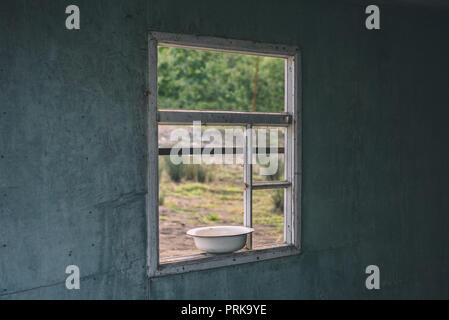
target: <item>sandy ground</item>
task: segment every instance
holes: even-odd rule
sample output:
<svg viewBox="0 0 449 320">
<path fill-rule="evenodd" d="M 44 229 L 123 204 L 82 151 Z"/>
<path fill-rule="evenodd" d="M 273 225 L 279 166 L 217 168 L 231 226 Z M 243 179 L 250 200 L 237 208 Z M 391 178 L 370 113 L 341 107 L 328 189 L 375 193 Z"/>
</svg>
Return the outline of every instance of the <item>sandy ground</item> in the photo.
<svg viewBox="0 0 449 320">
<path fill-rule="evenodd" d="M 190 217 L 186 214 L 172 211 L 166 207 L 162 206 L 160 208 L 160 215 L 171 218 L 164 221 L 160 221 L 160 255 L 161 261 L 169 257 L 184 256 L 203 252 L 196 249 L 193 239 L 185 234 L 191 228 L 201 227 L 193 223 L 189 223 Z M 280 234 L 276 233 L 268 226 L 259 225 L 255 227 L 256 230 L 253 237 L 254 247 L 275 243 L 281 243 L 283 239 Z M 226 225 L 241 225 L 241 224 L 225 221 Z"/>
</svg>

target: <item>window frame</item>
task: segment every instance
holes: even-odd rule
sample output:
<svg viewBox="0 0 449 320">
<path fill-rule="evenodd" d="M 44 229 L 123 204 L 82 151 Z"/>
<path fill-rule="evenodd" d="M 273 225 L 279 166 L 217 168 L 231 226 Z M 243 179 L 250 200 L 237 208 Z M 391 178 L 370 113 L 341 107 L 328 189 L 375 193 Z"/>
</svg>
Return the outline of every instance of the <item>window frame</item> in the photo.
<svg viewBox="0 0 449 320">
<path fill-rule="evenodd" d="M 301 170 L 302 166 L 301 155 L 301 76 L 300 72 L 301 56 L 299 47 L 290 45 L 270 44 L 251 41 L 149 31 L 148 37 L 148 75 L 147 144 L 148 148 L 146 213 L 147 223 L 147 276 L 154 277 L 202 270 L 301 254 Z M 281 126 L 285 127 L 285 156 L 284 181 L 280 184 L 274 184 L 275 188 L 284 188 L 284 235 L 285 243 L 273 246 L 252 249 L 251 236 L 248 240 L 247 247 L 251 250 L 221 255 L 199 254 L 172 260 L 169 262 L 159 263 L 159 190 L 158 167 L 159 152 L 158 139 L 158 124 L 168 124 L 191 123 L 195 120 L 201 120 L 202 123 L 232 125 L 238 123 L 246 126 L 246 135 L 244 153 L 246 158 L 252 155 L 250 128 L 257 125 Z M 172 111 L 158 109 L 158 46 L 163 46 L 274 57 L 285 59 L 285 77 L 284 113 L 216 111 Z M 252 184 L 252 166 L 245 161 L 244 167 L 245 203 L 244 225 L 251 227 L 251 202 L 252 190 L 256 189 L 273 188 L 272 186 Z"/>
</svg>

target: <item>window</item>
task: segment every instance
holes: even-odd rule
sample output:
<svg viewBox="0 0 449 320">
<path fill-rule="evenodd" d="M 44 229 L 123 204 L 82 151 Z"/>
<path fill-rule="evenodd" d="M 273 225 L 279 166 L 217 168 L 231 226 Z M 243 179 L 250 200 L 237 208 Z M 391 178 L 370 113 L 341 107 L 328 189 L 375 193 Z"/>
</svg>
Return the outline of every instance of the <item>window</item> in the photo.
<svg viewBox="0 0 449 320">
<path fill-rule="evenodd" d="M 147 205 L 148 237 L 148 273 L 150 277 L 206 269 L 288 256 L 300 253 L 301 171 L 301 131 L 299 87 L 299 72 L 300 56 L 298 47 L 267 44 L 246 41 L 153 32 L 149 33 L 148 147 Z M 234 160 L 240 156 L 242 168 L 241 172 L 236 169 L 237 175 L 241 174 L 242 184 L 242 216 L 234 221 L 250 228 L 264 222 L 262 199 L 270 196 L 283 206 L 283 214 L 275 221 L 282 223 L 283 234 L 274 245 L 254 245 L 258 235 L 249 235 L 245 249 L 234 253 L 216 255 L 204 253 L 197 253 L 176 258 L 161 259 L 160 244 L 160 215 L 159 208 L 160 197 L 159 166 L 164 158 L 179 154 L 180 158 L 190 160 L 199 155 L 204 153 L 206 148 L 211 155 L 222 157 L 232 155 Z M 158 49 L 164 47 L 201 50 L 277 58 L 284 59 L 284 110 L 269 111 L 239 110 L 240 106 L 225 106 L 229 109 L 199 106 L 174 106 L 170 109 L 166 109 L 169 105 L 158 106 Z M 231 128 L 236 132 L 242 131 L 241 139 L 232 139 L 231 145 L 215 142 L 207 147 L 202 145 L 198 146 L 190 141 L 181 146 L 166 145 L 160 141 L 159 133 L 166 129 L 173 130 L 191 125 L 202 136 L 204 125 L 218 132 Z M 267 164 L 263 160 L 267 155 L 278 154 L 283 171 L 277 175 L 268 179 L 253 171 L 254 167 L 260 168 Z M 259 142 L 276 141 L 282 141 L 282 146 L 268 147 L 261 148 Z M 196 87 L 192 85 L 192 91 L 187 94 L 195 94 Z M 263 161 L 254 162 L 255 157 Z"/>
</svg>

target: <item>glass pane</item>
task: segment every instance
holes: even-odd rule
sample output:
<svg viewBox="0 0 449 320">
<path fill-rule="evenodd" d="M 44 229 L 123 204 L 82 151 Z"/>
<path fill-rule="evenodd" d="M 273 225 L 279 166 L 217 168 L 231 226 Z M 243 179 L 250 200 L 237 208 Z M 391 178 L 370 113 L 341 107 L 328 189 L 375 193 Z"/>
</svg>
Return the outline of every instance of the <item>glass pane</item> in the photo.
<svg viewBox="0 0 449 320">
<path fill-rule="evenodd" d="M 162 263 L 168 258 L 184 256 L 202 252 L 196 249 L 192 238 L 185 234 L 191 228 L 214 225 L 243 225 L 243 165 L 237 165 L 197 164 L 184 164 L 174 165 L 171 161 L 169 156 L 159 156 L 160 183 L 159 187 L 160 199 L 159 213 L 160 219 L 159 223 L 160 237 L 160 259 Z"/>
<path fill-rule="evenodd" d="M 215 110 L 273 112 L 284 112 L 284 59 L 232 53 L 215 52 L 209 51 L 168 47 L 158 47 L 158 100 L 159 108 L 166 109 Z"/>
<path fill-rule="evenodd" d="M 254 147 L 257 147 L 259 152 L 253 161 L 253 181 L 279 181 L 284 180 L 284 155 L 283 151 L 284 147 L 284 136 L 285 129 L 277 127 L 255 127 L 253 135 Z"/>
<path fill-rule="evenodd" d="M 255 230 L 253 237 L 253 247 L 255 248 L 270 245 L 278 245 L 284 243 L 284 189 L 270 189 L 266 190 L 257 190 L 253 191 L 253 226 Z"/>
<path fill-rule="evenodd" d="M 175 162 L 183 161 L 188 159 L 182 156 L 190 154 L 196 152 L 194 158 L 195 164 L 203 163 L 204 164 L 236 164 L 243 165 L 243 159 L 244 131 L 242 126 L 227 126 L 183 125 L 159 125 L 158 129 L 159 131 L 158 143 L 160 150 L 160 155 L 171 155 L 176 156 Z"/>
</svg>

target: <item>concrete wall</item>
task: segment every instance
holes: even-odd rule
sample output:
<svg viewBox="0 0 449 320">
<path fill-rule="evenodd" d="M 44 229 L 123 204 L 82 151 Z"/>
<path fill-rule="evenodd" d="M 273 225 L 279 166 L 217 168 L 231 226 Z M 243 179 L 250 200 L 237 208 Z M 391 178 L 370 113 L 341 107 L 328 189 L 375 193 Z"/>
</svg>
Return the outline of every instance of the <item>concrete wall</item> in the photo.
<svg viewBox="0 0 449 320">
<path fill-rule="evenodd" d="M 354 0 L 336 5 L 333 1 L 299 1 L 282 4 L 277 1 L 128 1 L 93 0 L 62 1 L 5 1 L 0 5 L 0 299 L 48 298 L 127 299 L 216 298 L 242 299 L 281 298 L 449 298 L 449 197 L 448 101 L 449 46 L 446 39 L 449 28 L 449 11 L 441 9 L 384 5 L 381 9 L 381 31 L 367 31 L 364 27 L 364 7 Z M 146 88 L 147 48 L 146 31 L 150 29 L 162 31 L 216 36 L 300 45 L 303 53 L 303 252 L 302 256 L 147 280 L 145 274 L 146 228 L 145 224 Z M 64 26 L 66 6 L 73 3 L 81 8 L 81 31 L 67 31 Z M 365 266 L 376 263 L 381 269 L 381 290 L 374 292 L 365 289 Z M 81 290 L 65 290 L 65 266 L 76 263 L 81 269 Z"/>
</svg>

